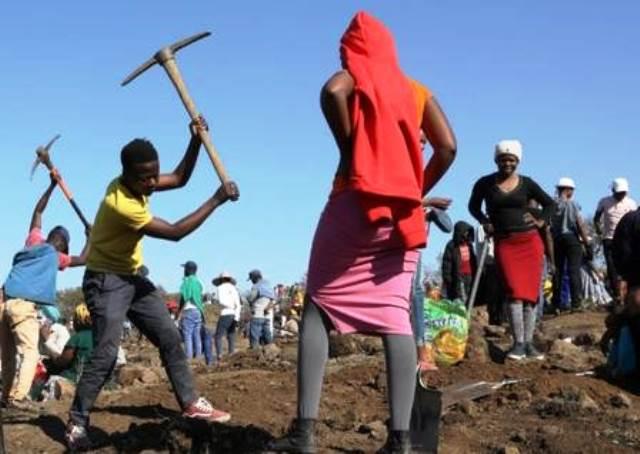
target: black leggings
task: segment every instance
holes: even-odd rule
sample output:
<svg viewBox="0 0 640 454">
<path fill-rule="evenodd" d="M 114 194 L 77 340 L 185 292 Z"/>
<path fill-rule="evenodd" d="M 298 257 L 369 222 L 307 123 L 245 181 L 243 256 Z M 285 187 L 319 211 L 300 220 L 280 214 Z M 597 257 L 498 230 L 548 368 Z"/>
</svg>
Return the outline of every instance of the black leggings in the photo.
<svg viewBox="0 0 640 454">
<path fill-rule="evenodd" d="M 298 419 L 317 419 L 325 366 L 328 358 L 329 342 L 329 332 L 332 328 L 330 320 L 308 297 L 303 314 L 300 333 L 298 356 L 298 373 L 297 377 L 298 395 Z M 387 369 L 387 375 L 391 421 L 390 430 L 409 430 L 410 417 L 414 397 L 416 374 L 416 349 L 414 340 L 411 335 L 397 335 L 389 334 L 383 336 Z"/>
</svg>

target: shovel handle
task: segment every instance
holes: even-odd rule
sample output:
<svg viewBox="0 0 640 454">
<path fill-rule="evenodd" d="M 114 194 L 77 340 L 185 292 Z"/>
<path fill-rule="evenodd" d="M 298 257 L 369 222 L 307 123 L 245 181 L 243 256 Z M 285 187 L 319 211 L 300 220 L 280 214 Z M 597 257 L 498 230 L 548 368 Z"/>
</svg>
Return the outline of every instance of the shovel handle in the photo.
<svg viewBox="0 0 640 454">
<path fill-rule="evenodd" d="M 192 121 L 197 121 L 200 115 L 193 101 L 188 92 L 187 88 L 176 64 L 175 59 L 172 58 L 162 63 L 162 64 L 177 92 Z M 200 138 L 207 152 L 221 183 L 226 183 L 229 179 L 223 164 L 212 141 L 209 131 L 198 128 Z"/>
</svg>

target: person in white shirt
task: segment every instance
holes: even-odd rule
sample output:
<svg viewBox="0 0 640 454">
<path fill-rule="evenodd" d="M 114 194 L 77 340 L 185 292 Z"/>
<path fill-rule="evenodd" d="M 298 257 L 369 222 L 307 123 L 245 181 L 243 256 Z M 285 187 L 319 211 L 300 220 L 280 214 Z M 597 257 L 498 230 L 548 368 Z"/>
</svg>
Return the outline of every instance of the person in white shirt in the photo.
<svg viewBox="0 0 640 454">
<path fill-rule="evenodd" d="M 602 241 L 607 268 L 607 277 L 610 293 L 617 299 L 619 299 L 618 283 L 619 277 L 614 264 L 612 250 L 612 242 L 615 230 L 622 217 L 627 213 L 636 209 L 637 205 L 635 201 L 628 196 L 629 188 L 628 181 L 624 178 L 616 178 L 611 185 L 612 195 L 601 199 L 598 204 L 593 220 L 595 229 L 597 234 L 602 236 Z"/>
<path fill-rule="evenodd" d="M 54 359 L 61 355 L 67 342 L 70 338 L 70 332 L 64 324 L 52 321 L 42 314 L 38 314 L 38 320 L 40 324 L 40 353 L 45 356 Z"/>
<path fill-rule="evenodd" d="M 240 319 L 241 307 L 241 302 L 239 293 L 236 287 L 236 281 L 229 273 L 225 271 L 211 281 L 217 288 L 218 302 L 222 308 L 217 324 L 215 336 L 215 344 L 217 360 L 220 361 L 223 356 L 222 338 L 226 336 L 228 344 L 228 353 L 231 354 L 235 351 L 235 338 L 236 328 Z"/>
</svg>

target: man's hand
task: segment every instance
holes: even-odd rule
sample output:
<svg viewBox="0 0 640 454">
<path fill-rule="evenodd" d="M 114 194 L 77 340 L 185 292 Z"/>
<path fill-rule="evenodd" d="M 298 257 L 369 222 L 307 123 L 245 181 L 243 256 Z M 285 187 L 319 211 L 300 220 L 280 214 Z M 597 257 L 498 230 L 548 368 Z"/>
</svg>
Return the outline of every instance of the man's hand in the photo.
<svg viewBox="0 0 640 454">
<path fill-rule="evenodd" d="M 214 196 L 220 204 L 225 203 L 227 200 L 236 201 L 239 199 L 239 190 L 235 182 L 229 181 L 220 186 L 217 190 Z"/>
<path fill-rule="evenodd" d="M 59 176 L 57 169 L 55 169 L 55 168 L 51 170 L 49 174 L 50 180 L 50 187 L 54 187 L 58 184 L 58 180 Z"/>
<path fill-rule="evenodd" d="M 445 210 L 449 208 L 452 202 L 452 199 L 440 197 L 424 197 L 422 201 L 422 206 L 426 208 L 427 207 L 433 207 L 438 208 L 442 210 Z"/>
<path fill-rule="evenodd" d="M 548 274 L 553 277 L 555 275 L 556 271 L 556 267 L 555 262 L 550 262 L 552 261 L 548 262 L 547 267 Z"/>
<path fill-rule="evenodd" d="M 209 129 L 208 124 L 205 118 L 201 114 L 197 119 L 193 121 L 189 124 L 189 128 L 192 136 L 196 137 L 200 137 L 201 131 L 208 131 Z"/>
<path fill-rule="evenodd" d="M 620 279 L 618 282 L 618 292 L 620 297 L 620 301 L 623 305 L 625 303 L 627 298 L 628 292 L 628 285 L 627 281 Z"/>
<path fill-rule="evenodd" d="M 528 226 L 535 227 L 541 229 L 545 224 L 544 220 L 538 219 L 537 219 L 530 213 L 526 213 L 522 216 L 524 221 Z"/>
</svg>

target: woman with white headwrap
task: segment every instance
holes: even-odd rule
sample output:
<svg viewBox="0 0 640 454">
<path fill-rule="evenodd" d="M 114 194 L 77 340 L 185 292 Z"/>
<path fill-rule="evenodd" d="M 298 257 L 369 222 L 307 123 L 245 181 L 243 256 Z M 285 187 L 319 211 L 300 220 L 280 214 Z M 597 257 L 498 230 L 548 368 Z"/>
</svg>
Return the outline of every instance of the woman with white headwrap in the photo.
<svg viewBox="0 0 640 454">
<path fill-rule="evenodd" d="M 535 308 L 538 299 L 539 287 L 543 265 L 544 246 L 538 231 L 547 225 L 554 208 L 554 201 L 532 178 L 518 174 L 517 168 L 522 158 L 522 146 L 518 140 L 503 140 L 496 145 L 494 158 L 498 168 L 497 172 L 480 178 L 474 185 L 469 204 L 469 211 L 483 226 L 486 233 L 495 237 L 495 258 L 504 281 L 504 285 L 509 305 L 511 326 L 514 339 L 514 345 L 507 355 L 511 359 L 520 360 L 526 357 L 542 359 L 543 355 L 536 350 L 532 342 L 536 319 Z M 534 217 L 529 208 L 529 200 L 536 200 L 542 207 L 542 215 L 538 218 Z M 486 214 L 481 210 L 484 201 Z"/>
</svg>

